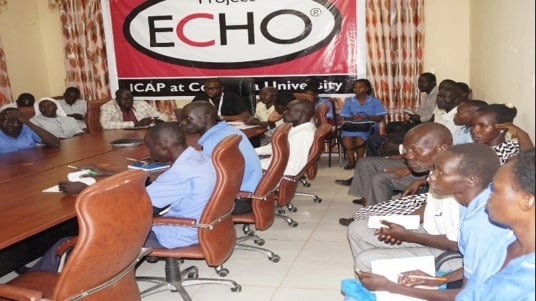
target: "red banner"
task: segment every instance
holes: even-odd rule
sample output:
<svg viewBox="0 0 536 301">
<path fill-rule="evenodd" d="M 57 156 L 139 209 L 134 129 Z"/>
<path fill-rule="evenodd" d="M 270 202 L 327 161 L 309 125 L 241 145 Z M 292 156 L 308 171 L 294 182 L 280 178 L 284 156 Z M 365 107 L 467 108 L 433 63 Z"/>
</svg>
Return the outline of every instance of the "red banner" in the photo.
<svg viewBox="0 0 536 301">
<path fill-rule="evenodd" d="M 346 93 L 350 91 L 351 81 L 364 72 L 364 66 L 358 66 L 358 29 L 356 0 L 169 0 L 147 1 L 140 0 L 118 1 L 103 0 L 103 9 L 109 13 L 112 29 L 105 32 L 113 32 L 113 37 L 107 37 L 108 45 L 113 41 L 113 47 L 108 47 L 112 86 L 128 87 L 138 96 L 157 98 L 195 94 L 200 91 L 199 82 L 208 77 L 253 77 L 259 88 L 267 85 L 276 86 L 280 89 L 294 91 L 303 88 L 304 80 L 313 75 L 319 78 L 324 89 L 333 93 Z M 115 72 L 112 68 L 115 59 Z"/>
</svg>

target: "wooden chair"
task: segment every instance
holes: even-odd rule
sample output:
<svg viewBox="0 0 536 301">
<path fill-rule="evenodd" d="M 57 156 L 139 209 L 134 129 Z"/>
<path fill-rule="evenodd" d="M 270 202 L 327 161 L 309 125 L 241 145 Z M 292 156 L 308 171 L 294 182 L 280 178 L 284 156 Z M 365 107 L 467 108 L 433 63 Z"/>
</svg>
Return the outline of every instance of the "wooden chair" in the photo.
<svg viewBox="0 0 536 301">
<path fill-rule="evenodd" d="M 259 247 L 263 245 L 265 241 L 257 235 L 250 228 L 249 224 L 254 224 L 256 230 L 263 231 L 271 227 L 275 218 L 275 194 L 282 177 L 288 161 L 289 151 L 288 135 L 292 125 L 288 122 L 276 128 L 271 140 L 272 150 L 272 159 L 259 184 L 254 194 L 250 193 L 240 193 L 240 197 L 252 198 L 252 212 L 245 214 L 233 216 L 233 222 L 244 224 L 243 229 L 245 236 L 238 237 L 236 248 L 245 250 L 256 251 L 266 254 L 269 260 L 273 262 L 278 262 L 281 258 L 270 250 Z M 252 239 L 257 246 L 249 245 L 242 243 Z"/>
<path fill-rule="evenodd" d="M 139 289 L 135 280 L 134 269 L 136 263 L 146 252 L 141 251 L 150 230 L 152 218 L 152 205 L 145 189 L 146 172 L 130 170 L 104 179 L 87 188 L 77 197 L 75 207 L 78 219 L 79 235 L 70 257 L 61 273 L 42 271 L 30 271 L 11 281 L 6 285 L 0 285 L 0 300 L 80 300 L 140 300 Z"/>
<path fill-rule="evenodd" d="M 235 281 L 223 279 L 198 278 L 198 268 L 193 266 L 181 271 L 179 261 L 183 259 L 192 259 L 205 260 L 209 266 L 214 267 L 220 276 L 226 276 L 229 271 L 221 266 L 231 255 L 234 249 L 236 241 L 236 233 L 232 217 L 235 198 L 240 189 L 243 176 L 245 163 L 238 146 L 241 139 L 240 135 L 231 135 L 220 142 L 213 151 L 212 158 L 217 174 L 217 182 L 213 193 L 198 223 L 195 219 L 162 217 L 154 218 L 153 225 L 161 225 L 183 227 L 198 227 L 199 244 L 170 249 L 153 249 L 151 256 L 165 258 L 165 277 L 135 277 L 139 281 L 144 281 L 157 283 L 152 287 L 141 292 L 142 297 L 158 292 L 162 288 L 178 292 L 184 301 L 191 301 L 190 297 L 184 288 L 186 286 L 205 284 L 211 283 L 229 285 L 233 292 L 238 292 L 242 289 Z"/>
<path fill-rule="evenodd" d="M 103 130 L 100 121 L 100 107 L 105 103 L 111 100 L 109 99 L 103 99 L 99 100 L 92 100 L 87 102 L 88 110 L 87 109 L 86 121 L 88 132 L 91 133 L 102 132 Z"/>
<path fill-rule="evenodd" d="M 309 196 L 313 198 L 314 202 L 318 203 L 323 202 L 321 198 L 314 194 L 301 193 L 297 192 L 297 186 L 302 178 L 312 166 L 317 164 L 321 154 L 326 136 L 332 131 L 331 125 L 326 124 L 319 126 L 315 132 L 313 143 L 309 151 L 307 162 L 306 164 L 298 174 L 294 176 L 284 175 L 281 181 L 278 191 L 276 199 L 277 200 L 276 204 L 278 208 L 287 207 L 289 211 L 294 212 L 298 209 L 291 204 L 292 199 L 296 195 Z M 299 224 L 291 218 L 284 215 L 284 210 L 280 209 L 275 216 L 285 219 L 290 226 L 295 227 Z M 310 174 L 312 180 L 316 175 L 316 169 L 313 169 L 315 172 Z"/>
</svg>

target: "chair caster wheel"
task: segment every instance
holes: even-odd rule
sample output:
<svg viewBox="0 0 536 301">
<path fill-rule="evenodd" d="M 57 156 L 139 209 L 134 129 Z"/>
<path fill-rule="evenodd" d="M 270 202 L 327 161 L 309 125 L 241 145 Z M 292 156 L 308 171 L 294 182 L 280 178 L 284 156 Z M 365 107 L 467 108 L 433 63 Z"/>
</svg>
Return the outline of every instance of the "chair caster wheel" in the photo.
<svg viewBox="0 0 536 301">
<path fill-rule="evenodd" d="M 297 207 L 291 206 L 293 207 L 288 207 L 289 212 L 297 212 L 298 208 L 297 210 Z"/>
<path fill-rule="evenodd" d="M 145 259 L 148 263 L 156 263 L 159 259 L 158 257 L 154 256 L 146 256 Z"/>
<path fill-rule="evenodd" d="M 279 257 L 281 256 L 275 255 L 269 258 L 269 260 L 273 262 L 274 263 L 275 263 L 279 262 L 281 258 Z"/>
<path fill-rule="evenodd" d="M 259 240 L 254 240 L 254 242 L 256 245 L 261 246 L 265 244 L 265 240 L 263 239 L 257 239 Z"/>
<path fill-rule="evenodd" d="M 217 270 L 217 274 L 221 277 L 225 277 L 229 274 L 229 270 L 225 268 L 223 269 L 222 269 L 218 271 Z"/>
<path fill-rule="evenodd" d="M 241 292 L 241 285 L 237 285 L 237 286 L 231 288 L 231 291 L 234 292 Z"/>
<path fill-rule="evenodd" d="M 294 221 L 290 223 L 289 222 L 289 226 L 293 227 L 297 227 L 298 225 L 298 223 Z"/>
<path fill-rule="evenodd" d="M 309 187 L 312 185 L 308 182 L 305 184 L 304 185 L 305 187 Z"/>
<path fill-rule="evenodd" d="M 283 209 L 278 208 L 277 210 L 277 214 L 284 214 L 285 212 L 285 210 Z"/>
<path fill-rule="evenodd" d="M 321 203 L 323 200 L 317 196 L 315 196 L 313 200 L 315 203 Z"/>
<path fill-rule="evenodd" d="M 198 272 L 191 272 L 187 274 L 187 278 L 192 279 L 197 279 L 199 276 Z"/>
</svg>

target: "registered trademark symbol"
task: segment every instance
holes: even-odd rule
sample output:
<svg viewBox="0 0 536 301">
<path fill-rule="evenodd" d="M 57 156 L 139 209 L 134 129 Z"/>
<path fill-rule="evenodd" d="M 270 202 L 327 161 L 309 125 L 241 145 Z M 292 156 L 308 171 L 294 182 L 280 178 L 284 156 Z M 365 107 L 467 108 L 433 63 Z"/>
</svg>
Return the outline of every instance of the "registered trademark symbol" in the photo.
<svg viewBox="0 0 536 301">
<path fill-rule="evenodd" d="M 313 17 L 317 17 L 321 15 L 321 9 L 317 8 L 314 8 L 310 10 L 310 15 Z"/>
</svg>

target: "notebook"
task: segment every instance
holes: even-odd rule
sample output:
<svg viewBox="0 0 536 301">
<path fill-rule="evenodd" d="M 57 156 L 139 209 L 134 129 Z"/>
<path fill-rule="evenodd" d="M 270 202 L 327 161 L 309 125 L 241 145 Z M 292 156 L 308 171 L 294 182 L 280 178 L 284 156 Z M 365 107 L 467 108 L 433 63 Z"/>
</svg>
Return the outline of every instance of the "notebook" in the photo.
<svg viewBox="0 0 536 301">
<path fill-rule="evenodd" d="M 170 165 L 164 163 L 158 162 L 137 161 L 129 165 L 128 166 L 129 169 L 137 169 L 144 170 L 150 172 L 154 172 L 164 170 L 170 167 Z"/>
</svg>

